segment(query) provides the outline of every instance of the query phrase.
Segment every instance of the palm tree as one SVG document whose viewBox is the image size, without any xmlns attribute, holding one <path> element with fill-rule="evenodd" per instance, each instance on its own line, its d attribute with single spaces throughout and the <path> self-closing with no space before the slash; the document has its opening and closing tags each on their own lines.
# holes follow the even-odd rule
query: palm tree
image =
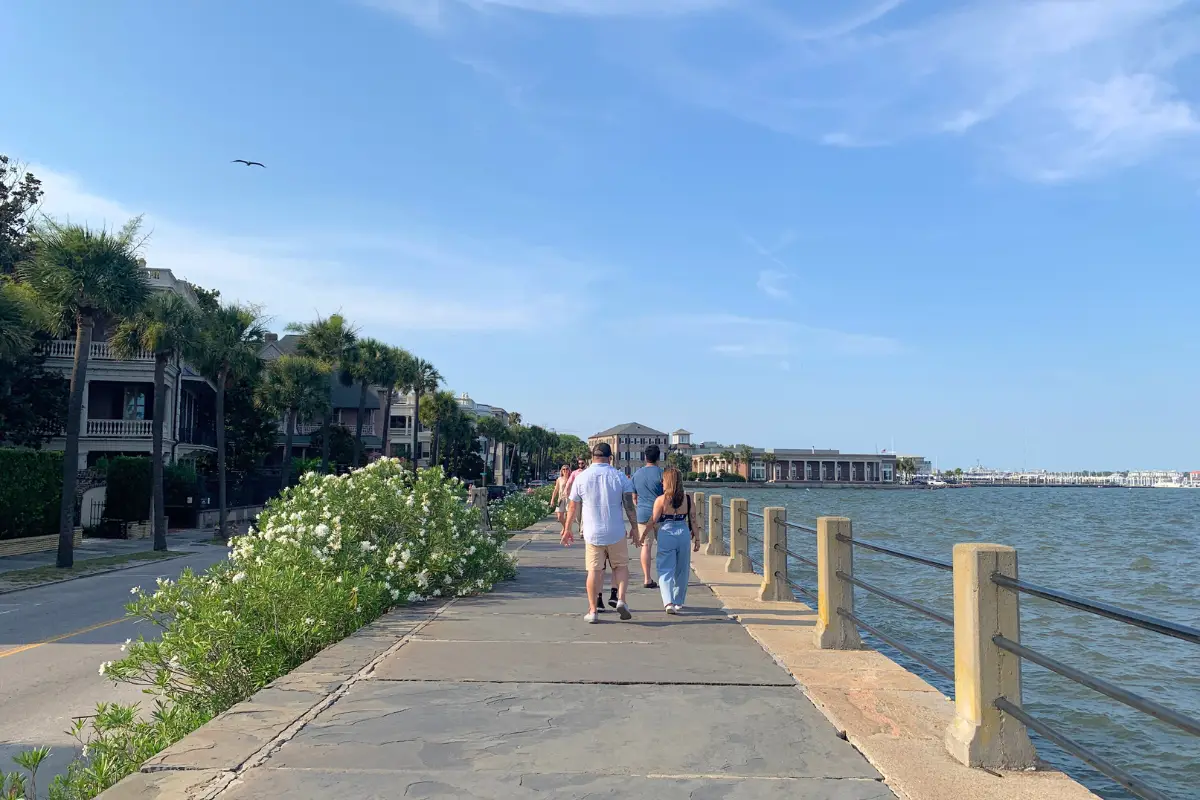
<svg viewBox="0 0 1200 800">
<path fill-rule="evenodd" d="M 457 402 L 452 392 L 446 391 L 437 391 L 430 397 L 428 402 L 421 410 L 421 423 L 432 432 L 431 451 L 431 466 L 441 462 L 440 452 L 441 434 L 446 425 L 454 419 L 455 415 L 461 413 Z"/>
<path fill-rule="evenodd" d="M 777 456 L 773 453 L 764 453 L 763 460 L 767 467 L 767 479 L 772 482 L 776 479 L 775 466 L 778 460 Z"/>
<path fill-rule="evenodd" d="M 146 274 L 137 253 L 140 243 L 136 238 L 141 218 L 135 218 L 116 234 L 104 228 L 96 232 L 84 226 L 46 222 L 33 231 L 34 256 L 20 266 L 20 273 L 42 304 L 55 315 L 59 329 L 75 328 L 75 358 L 71 378 L 64 452 L 57 566 L 66 569 L 73 565 L 74 508 L 83 399 L 94 326 L 98 318 L 123 318 L 137 312 L 147 300 L 150 290 Z"/>
<path fill-rule="evenodd" d="M 749 479 L 750 471 L 750 466 L 753 459 L 753 448 L 748 445 L 741 445 L 737 451 L 737 461 L 746 466 L 747 470 L 746 478 Z"/>
<path fill-rule="evenodd" d="M 285 428 L 285 444 L 281 468 L 280 491 L 288 486 L 292 461 L 293 442 L 298 418 L 312 419 L 325 415 L 329 404 L 329 390 L 328 375 L 321 363 L 306 356 L 284 355 L 274 361 L 268 366 L 264 382 L 260 388 L 256 400 L 261 406 L 284 416 Z"/>
<path fill-rule="evenodd" d="M 353 463 L 354 467 L 359 467 L 362 450 L 362 433 L 368 390 L 371 385 L 386 385 L 387 376 L 383 374 L 390 366 L 389 362 L 392 357 L 392 347 L 376 339 L 367 338 L 358 341 L 346 366 L 346 370 L 352 379 L 360 384 L 360 391 L 354 440 Z M 390 406 L 386 412 L 390 415 Z"/>
<path fill-rule="evenodd" d="M 733 450 L 725 450 L 720 453 L 720 460 L 725 462 L 726 468 L 731 464 L 736 465 L 738 457 Z"/>
<path fill-rule="evenodd" d="M 479 419 L 477 426 L 479 434 L 487 438 L 492 450 L 492 457 L 491 461 L 493 484 L 498 484 L 498 477 L 496 473 L 497 449 L 507 431 L 507 427 L 503 421 L 496 417 L 488 415 Z"/>
<path fill-rule="evenodd" d="M 192 353 L 188 356 L 200 372 L 216 386 L 216 426 L 218 473 L 219 525 L 218 538 L 228 539 L 227 522 L 228 517 L 225 430 L 225 392 L 239 380 L 254 373 L 259 367 L 258 355 L 265 342 L 266 330 L 258 307 L 235 305 L 221 306 L 201 318 L 199 335 Z"/>
<path fill-rule="evenodd" d="M 379 371 L 376 376 L 378 384 L 386 388 L 385 410 L 383 414 L 384 426 L 383 436 L 384 456 L 391 456 L 390 428 L 390 413 L 394 396 L 397 390 L 406 391 L 415 379 L 415 361 L 410 353 L 400 347 L 389 347 L 386 359 L 379 361 Z"/>
<path fill-rule="evenodd" d="M 165 514 L 163 430 L 167 414 L 165 378 L 167 365 L 184 351 L 193 347 L 197 333 L 198 315 L 195 308 L 184 298 L 172 292 L 158 292 L 153 294 L 141 312 L 122 321 L 114 331 L 110 344 L 115 354 L 124 359 L 131 359 L 140 351 L 146 350 L 154 353 L 154 395 L 152 417 L 152 503 L 153 549 L 163 551 L 167 549 Z"/>
<path fill-rule="evenodd" d="M 436 391 L 443 379 L 437 369 L 430 363 L 420 358 L 416 358 L 414 365 L 414 378 L 411 388 L 414 395 L 414 411 L 412 441 L 413 460 L 412 464 L 414 473 L 416 472 L 419 453 L 420 402 L 422 395 L 430 394 Z"/>
<path fill-rule="evenodd" d="M 292 323 L 285 329 L 300 334 L 298 352 L 323 364 L 327 372 L 331 376 L 328 388 L 330 403 L 322 419 L 322 472 L 328 473 L 332 417 L 333 380 L 338 380 L 347 387 L 352 382 L 345 368 L 352 357 L 357 340 L 357 330 L 352 327 L 341 314 L 334 314 L 327 318 L 318 317 L 315 321 L 308 323 Z"/>
<path fill-rule="evenodd" d="M 15 358 L 29 352 L 34 346 L 33 334 L 39 331 L 51 332 L 55 327 L 55 321 L 28 284 L 15 282 L 8 277 L 0 275 L 0 358 Z"/>
</svg>

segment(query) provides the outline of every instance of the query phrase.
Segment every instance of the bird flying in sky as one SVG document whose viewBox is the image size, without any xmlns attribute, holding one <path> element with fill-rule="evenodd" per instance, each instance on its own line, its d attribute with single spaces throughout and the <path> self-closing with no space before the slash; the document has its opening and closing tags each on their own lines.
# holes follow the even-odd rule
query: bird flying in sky
<svg viewBox="0 0 1200 800">
<path fill-rule="evenodd" d="M 230 163 L 240 163 L 244 164 L 248 167 L 253 166 L 259 166 L 265 168 L 265 164 L 255 161 L 249 161 L 242 159 L 235 159 Z"/>
</svg>

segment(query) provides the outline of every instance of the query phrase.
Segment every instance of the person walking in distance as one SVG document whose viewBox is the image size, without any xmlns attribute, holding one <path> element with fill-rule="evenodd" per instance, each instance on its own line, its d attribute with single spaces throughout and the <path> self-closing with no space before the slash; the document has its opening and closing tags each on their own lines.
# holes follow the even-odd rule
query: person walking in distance
<svg viewBox="0 0 1200 800">
<path fill-rule="evenodd" d="M 559 523 L 565 525 L 568 490 L 568 484 L 572 471 L 568 464 L 563 464 L 560 470 L 560 474 L 555 483 L 550 502 L 552 508 Z"/>
<path fill-rule="evenodd" d="M 586 550 L 587 587 L 589 610 L 585 617 L 586 623 L 595 623 L 601 595 L 605 559 L 610 564 L 618 595 L 616 609 L 623 621 L 632 617 L 626 601 L 629 574 L 628 563 L 628 547 L 625 520 L 629 521 L 631 528 L 628 535 L 636 545 L 640 545 L 636 511 L 633 499 L 633 486 L 629 478 L 611 465 L 612 452 L 609 444 L 600 442 L 592 450 L 593 464 L 575 479 L 570 489 L 567 521 L 562 538 L 563 546 L 570 546 L 574 540 L 570 525 L 577 516 L 581 518 Z"/>
<path fill-rule="evenodd" d="M 699 549 L 699 527 L 691 497 L 684 492 L 682 476 L 678 468 L 670 467 L 663 474 L 663 493 L 655 502 L 649 527 L 656 530 L 658 544 L 657 569 L 660 592 L 666 613 L 677 614 L 684 609 L 690 573 L 691 553 Z"/>
<path fill-rule="evenodd" d="M 655 502 L 663 493 L 663 471 L 658 465 L 660 446 L 652 444 L 645 449 L 644 454 L 645 465 L 634 473 L 631 479 L 634 487 L 639 532 L 642 542 L 640 560 L 644 577 L 644 588 L 651 589 L 659 588 L 659 584 L 655 581 L 656 570 L 653 555 L 655 537 L 653 527 L 649 524 L 652 517 Z"/>
</svg>

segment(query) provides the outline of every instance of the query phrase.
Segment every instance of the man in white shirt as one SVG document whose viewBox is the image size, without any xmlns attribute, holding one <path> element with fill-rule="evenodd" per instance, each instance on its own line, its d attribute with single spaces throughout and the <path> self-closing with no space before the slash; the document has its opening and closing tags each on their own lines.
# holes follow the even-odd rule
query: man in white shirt
<svg viewBox="0 0 1200 800">
<path fill-rule="evenodd" d="M 582 518 L 582 532 L 586 545 L 587 586 L 589 611 L 585 618 L 588 623 L 597 623 L 597 597 L 601 594 L 605 559 L 610 564 L 618 592 L 617 610 L 623 621 L 632 617 L 625 600 L 629 576 L 628 561 L 629 557 L 625 520 L 631 524 L 628 536 L 640 545 L 636 510 L 633 499 L 634 488 L 629 478 L 611 465 L 611 447 L 606 443 L 597 443 L 592 450 L 593 464 L 577 476 L 570 486 L 567 518 L 562 537 L 564 546 L 570 546 L 575 541 L 570 527 L 576 518 Z"/>
</svg>

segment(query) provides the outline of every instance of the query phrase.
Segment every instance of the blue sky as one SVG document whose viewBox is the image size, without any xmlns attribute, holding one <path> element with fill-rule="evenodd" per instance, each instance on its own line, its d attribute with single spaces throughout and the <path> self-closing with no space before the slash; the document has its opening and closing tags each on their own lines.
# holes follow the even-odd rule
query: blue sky
<svg viewBox="0 0 1200 800">
<path fill-rule="evenodd" d="M 438 365 L 451 388 L 522 413 L 528 421 L 583 435 L 630 419 L 707 439 L 865 451 L 892 446 L 952 465 L 1071 468 L 1200 468 L 1197 255 L 1200 251 L 1200 4 L 1192 0 L 1017 1 L 843 0 L 296 0 L 292 2 L 11 1 L 0 29 L 0 74 L 7 75 L 0 150 L 30 163 L 47 185 L 46 211 L 99 225 L 146 214 L 150 261 L 233 298 L 262 303 L 277 325 L 341 310 L 370 334 L 407 347 Z M 266 171 L 228 163 L 234 157 L 264 161 Z"/>
</svg>

